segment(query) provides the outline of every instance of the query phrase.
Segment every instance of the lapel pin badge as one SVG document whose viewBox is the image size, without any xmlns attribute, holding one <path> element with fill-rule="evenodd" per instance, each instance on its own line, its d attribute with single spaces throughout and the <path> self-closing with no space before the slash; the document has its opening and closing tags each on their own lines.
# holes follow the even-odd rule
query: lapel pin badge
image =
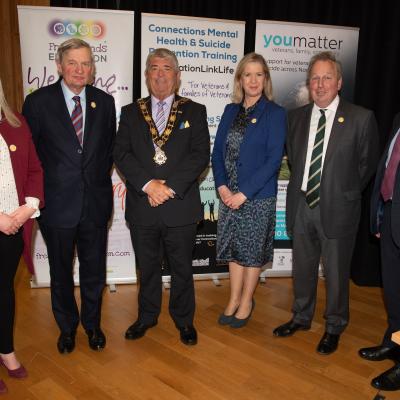
<svg viewBox="0 0 400 400">
<path fill-rule="evenodd" d="M 189 128 L 190 126 L 190 125 L 189 121 L 185 121 L 184 126 L 184 128 Z"/>
<path fill-rule="evenodd" d="M 339 117 L 338 120 L 339 123 L 343 123 L 344 122 L 344 118 L 343 117 Z"/>
<path fill-rule="evenodd" d="M 96 108 L 96 104 L 93 100 L 90 104 L 91 106 L 91 108 L 95 109 Z"/>
<path fill-rule="evenodd" d="M 10 151 L 15 152 L 17 148 L 16 145 L 12 144 L 9 146 Z"/>
<path fill-rule="evenodd" d="M 256 117 L 255 119 L 254 117 L 251 121 L 251 123 L 255 124 L 257 121 Z"/>
</svg>

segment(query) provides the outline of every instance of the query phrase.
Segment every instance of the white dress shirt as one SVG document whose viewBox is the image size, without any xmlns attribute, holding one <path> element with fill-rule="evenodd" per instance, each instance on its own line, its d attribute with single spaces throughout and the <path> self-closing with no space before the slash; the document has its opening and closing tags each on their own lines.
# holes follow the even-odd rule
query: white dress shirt
<svg viewBox="0 0 400 400">
<path fill-rule="evenodd" d="M 308 138 L 307 154 L 302 184 L 301 189 L 303 192 L 307 192 L 307 186 L 310 164 L 319 120 L 321 116 L 320 108 L 314 103 L 311 116 L 310 127 Z M 322 108 L 325 110 L 326 122 L 323 148 L 321 170 L 321 177 L 322 175 L 324 161 L 334 120 L 339 102 L 339 96 L 337 95 L 333 101 L 325 108 Z"/>
</svg>

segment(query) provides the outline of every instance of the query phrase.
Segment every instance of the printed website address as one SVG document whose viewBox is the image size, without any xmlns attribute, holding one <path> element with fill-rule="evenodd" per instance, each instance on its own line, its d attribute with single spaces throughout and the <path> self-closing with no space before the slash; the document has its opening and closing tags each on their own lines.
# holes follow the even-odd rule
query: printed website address
<svg viewBox="0 0 400 400">
<path fill-rule="evenodd" d="M 108 251 L 106 255 L 108 256 L 106 257 L 122 257 L 131 256 L 131 252 L 129 251 Z M 48 254 L 46 253 L 40 253 L 36 252 L 35 255 L 35 259 L 38 260 L 47 260 L 48 258 Z M 76 257 L 76 254 L 73 256 Z"/>
</svg>

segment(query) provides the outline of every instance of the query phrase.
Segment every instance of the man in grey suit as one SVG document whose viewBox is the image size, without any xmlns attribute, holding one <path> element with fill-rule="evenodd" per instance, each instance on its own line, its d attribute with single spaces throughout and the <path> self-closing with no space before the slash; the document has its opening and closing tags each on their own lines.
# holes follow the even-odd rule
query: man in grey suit
<svg viewBox="0 0 400 400">
<path fill-rule="evenodd" d="M 323 52 L 315 55 L 310 61 L 307 79 L 312 103 L 294 110 L 289 115 L 289 128 L 287 140 L 287 150 L 291 171 L 287 197 L 287 228 L 293 239 L 293 273 L 294 299 L 292 320 L 276 328 L 273 333 L 279 337 L 291 336 L 298 330 L 310 330 L 315 308 L 319 263 L 321 258 L 326 280 L 326 307 L 324 315 L 326 322 L 325 332 L 317 348 L 317 352 L 324 355 L 333 353 L 337 348 L 340 336 L 348 324 L 349 316 L 349 277 L 351 260 L 360 217 L 362 192 L 375 170 L 378 157 L 378 136 L 376 120 L 372 112 L 361 107 L 349 103 L 337 95 L 342 85 L 341 65 L 331 52 Z"/>
</svg>

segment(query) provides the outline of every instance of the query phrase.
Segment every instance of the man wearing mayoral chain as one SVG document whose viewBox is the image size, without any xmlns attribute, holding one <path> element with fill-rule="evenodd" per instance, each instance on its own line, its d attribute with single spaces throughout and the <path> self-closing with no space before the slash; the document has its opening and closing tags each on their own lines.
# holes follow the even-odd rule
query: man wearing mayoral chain
<svg viewBox="0 0 400 400">
<path fill-rule="evenodd" d="M 145 77 L 150 96 L 139 100 L 122 108 L 120 123 L 114 150 L 115 163 L 126 179 L 127 193 L 126 218 L 130 228 L 131 236 L 137 259 L 139 278 L 138 317 L 135 323 L 128 328 L 125 335 L 126 339 L 137 339 L 143 336 L 148 329 L 156 325 L 161 308 L 162 289 L 161 246 L 171 271 L 171 287 L 169 305 L 169 312 L 180 334 L 181 341 L 187 345 L 197 344 L 197 333 L 193 324 L 195 305 L 194 287 L 192 272 L 192 256 L 198 222 L 203 219 L 199 189 L 198 178 L 209 163 L 210 149 L 210 141 L 205 106 L 181 97 L 176 94 L 180 84 L 180 72 L 176 55 L 169 50 L 160 48 L 149 54 L 146 63 Z"/>
</svg>

